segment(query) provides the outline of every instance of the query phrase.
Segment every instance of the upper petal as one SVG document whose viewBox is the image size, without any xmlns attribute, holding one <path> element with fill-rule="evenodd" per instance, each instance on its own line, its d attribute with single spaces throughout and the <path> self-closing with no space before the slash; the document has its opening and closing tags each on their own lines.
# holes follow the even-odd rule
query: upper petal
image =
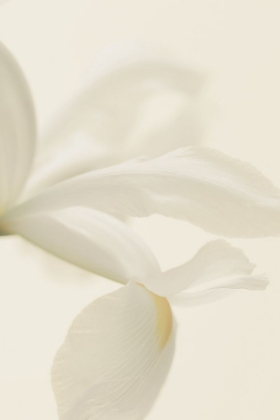
<svg viewBox="0 0 280 420">
<path fill-rule="evenodd" d="M 167 375 L 174 352 L 173 329 L 173 321 L 170 307 L 166 299 L 158 297 L 149 292 L 143 287 L 132 282 L 120 289 L 95 301 L 82 311 L 74 321 L 62 346 L 56 355 L 52 371 L 52 382 L 58 407 L 59 420 L 141 420 L 148 413 L 160 390 Z"/>
<path fill-rule="evenodd" d="M 41 214 L 31 217 L 20 218 L 2 227 L 8 233 L 16 233 L 33 243 L 58 257 L 89 271 L 119 282 L 125 283 L 133 278 L 152 278 L 158 275 L 160 270 L 154 255 L 137 234 L 125 224 L 109 215 L 95 210 L 82 208 L 73 208 L 48 214 Z"/>
<path fill-rule="evenodd" d="M 236 159 L 231 158 L 217 151 L 205 148 L 188 148 L 179 150 L 155 159 L 131 161 L 112 167 L 87 173 L 63 182 L 50 188 L 43 193 L 31 199 L 15 210 L 15 215 L 19 212 L 28 212 L 33 213 L 77 205 L 89 206 L 110 213 L 141 217 L 149 216 L 156 213 L 172 217 L 186 219 L 212 233 L 232 237 L 255 237 L 276 236 L 280 234 L 280 190 L 251 165 Z"/>
<path fill-rule="evenodd" d="M 197 72 L 158 52 L 141 46 L 124 44 L 111 49 L 93 63 L 93 72 L 89 78 L 68 101 L 68 105 L 58 116 L 45 136 L 45 140 L 40 146 L 37 157 L 37 166 L 32 178 L 32 190 L 38 189 L 86 171 L 106 166 L 109 162 L 113 164 L 141 155 L 156 156 L 178 147 L 197 143 L 201 137 L 201 119 L 199 111 L 199 94 L 203 79 Z"/>
<path fill-rule="evenodd" d="M 8 50 L 0 43 L 0 151 L 0 211 L 10 205 L 18 196 L 24 184 L 31 167 L 34 151 L 36 136 L 36 125 L 34 109 L 30 91 L 24 76 L 17 63 Z"/>
</svg>

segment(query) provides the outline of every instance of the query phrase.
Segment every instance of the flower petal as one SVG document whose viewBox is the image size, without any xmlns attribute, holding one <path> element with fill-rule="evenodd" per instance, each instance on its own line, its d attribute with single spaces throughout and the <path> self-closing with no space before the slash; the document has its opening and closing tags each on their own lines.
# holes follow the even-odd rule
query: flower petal
<svg viewBox="0 0 280 420">
<path fill-rule="evenodd" d="M 159 295 L 169 297 L 175 295 L 184 290 L 202 285 L 208 282 L 229 276 L 250 275 L 255 267 L 255 265 L 250 263 L 243 251 L 237 248 L 233 247 L 224 240 L 216 240 L 204 245 L 191 260 L 184 264 L 169 270 L 163 273 L 159 277 L 147 278 L 144 283 L 148 289 Z"/>
<path fill-rule="evenodd" d="M 141 286 L 132 282 L 110 294 L 96 300 L 86 308 L 82 312 L 74 321 L 68 333 L 66 340 L 56 355 L 52 371 L 52 382 L 58 407 L 59 420 L 83 420 L 87 419 L 110 420 L 141 420 L 148 413 L 161 388 L 169 370 L 174 350 L 172 313 L 167 300 L 154 295 Z"/>
<path fill-rule="evenodd" d="M 157 276 L 160 270 L 157 261 L 150 250 L 132 230 L 123 223 L 111 216 L 101 212 L 83 208 L 73 208 L 50 214 L 23 218 L 16 220 L 10 225 L 5 226 L 7 233 L 17 233 L 26 239 L 58 257 L 89 271 L 125 284 L 128 280 L 138 277 L 143 278 Z"/>
<path fill-rule="evenodd" d="M 235 291 L 239 289 L 243 289 L 253 291 L 261 291 L 265 290 L 269 283 L 268 278 L 264 275 L 256 275 L 252 274 L 245 276 L 238 276 L 228 279 L 221 279 L 220 283 L 214 285 L 203 290 L 197 291 L 186 291 L 182 292 L 177 295 L 171 297 L 170 300 L 171 303 L 176 305 L 191 306 L 196 306 L 202 304 L 208 303 L 226 297 L 231 294 Z"/>
<path fill-rule="evenodd" d="M 157 276 L 145 278 L 143 282 L 146 288 L 156 294 L 164 297 L 168 297 L 171 303 L 180 304 L 191 306 L 208 302 L 227 296 L 237 289 L 258 290 L 264 290 L 268 284 L 268 279 L 265 275 L 251 274 L 256 266 L 249 262 L 243 251 L 232 246 L 223 240 L 217 240 L 209 243 L 202 247 L 196 255 L 189 261 L 182 265 L 166 271 Z"/>
<path fill-rule="evenodd" d="M 69 105 L 62 112 L 51 126 L 38 152 L 37 166 L 33 179 L 33 190 L 51 185 L 56 182 L 84 172 L 106 166 L 109 162 L 113 164 L 144 154 L 150 157 L 159 155 L 178 147 L 197 143 L 201 137 L 201 122 L 199 100 L 199 94 L 202 84 L 202 76 L 197 72 L 158 52 L 147 48 L 126 44 L 112 49 L 94 62 L 91 77 L 68 101 Z"/>
<path fill-rule="evenodd" d="M 12 203 L 18 196 L 24 184 L 32 164 L 36 135 L 36 125 L 34 109 L 32 100 L 28 85 L 22 72 L 17 63 L 8 50 L 0 43 L 0 116 L 1 120 L 0 127 L 0 207 L 1 211 Z"/>
<path fill-rule="evenodd" d="M 220 152 L 205 148 L 189 148 L 178 150 L 158 158 L 150 160 L 136 160 L 101 170 L 88 173 L 57 184 L 18 208 L 15 212 L 35 212 L 46 211 L 76 205 L 89 206 L 113 214 L 119 214 L 140 217 L 146 217 L 156 213 L 171 217 L 186 219 L 212 233 L 232 237 L 255 237 L 276 236 L 280 234 L 280 190 L 276 187 L 251 165 L 229 157 Z"/>
</svg>

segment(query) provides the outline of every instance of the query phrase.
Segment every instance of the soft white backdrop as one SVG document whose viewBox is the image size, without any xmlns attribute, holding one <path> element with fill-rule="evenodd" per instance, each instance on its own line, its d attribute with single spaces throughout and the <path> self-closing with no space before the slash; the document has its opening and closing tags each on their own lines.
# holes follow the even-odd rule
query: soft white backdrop
<svg viewBox="0 0 280 420">
<path fill-rule="evenodd" d="M 169 49 L 184 61 L 206 72 L 208 79 L 205 95 L 206 103 L 212 103 L 213 120 L 205 135 L 205 143 L 256 165 L 280 187 L 279 145 L 280 73 L 280 28 L 279 24 L 280 4 L 278 0 L 239 0 L 234 2 L 222 0 L 117 0 L 11 0 L 0 7 L 0 40 L 10 48 L 21 64 L 31 85 L 37 106 L 40 125 L 44 125 L 70 92 L 72 87 L 86 71 L 95 54 L 110 43 L 125 40 L 145 41 Z M 244 248 L 252 260 L 258 263 L 261 271 L 267 272 L 271 280 L 270 288 L 263 293 L 240 292 L 225 300 L 203 307 L 175 310 L 179 326 L 176 356 L 171 373 L 161 395 L 149 416 L 149 420 L 177 418 L 175 420 L 278 420 L 280 416 L 279 392 L 280 388 L 280 327 L 280 239 L 236 240 L 231 242 Z M 17 238 L 0 238 L 0 334 L 0 418 L 5 420 L 24 419 L 57 420 L 56 409 L 49 381 L 49 371 L 55 351 L 60 344 L 73 317 L 92 299 L 118 286 L 108 281 L 90 275 L 57 260 Z M 146 221 L 135 221 L 134 228 L 148 241 L 164 268 L 179 264 L 195 253 L 199 246 L 212 237 L 186 223 L 154 217 Z"/>
</svg>

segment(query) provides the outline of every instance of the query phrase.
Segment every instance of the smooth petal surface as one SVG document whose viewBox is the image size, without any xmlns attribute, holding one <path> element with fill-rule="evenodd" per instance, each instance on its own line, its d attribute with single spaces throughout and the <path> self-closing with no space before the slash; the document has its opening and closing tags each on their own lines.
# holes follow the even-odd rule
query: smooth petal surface
<svg viewBox="0 0 280 420">
<path fill-rule="evenodd" d="M 191 290 L 182 292 L 170 298 L 170 301 L 172 304 L 190 307 L 212 302 L 222 298 L 226 297 L 231 294 L 238 289 L 242 289 L 252 291 L 261 291 L 265 290 L 269 283 L 268 278 L 264 275 L 252 274 L 250 275 L 238 276 L 230 278 L 223 278 L 215 284 L 210 286 L 204 290 L 194 291 Z"/>
<path fill-rule="evenodd" d="M 15 60 L 4 46 L 0 43 L 0 151 L 0 213 L 16 199 L 20 192 L 31 167 L 34 151 L 36 135 L 36 126 L 34 108 L 30 92 L 27 83 L 21 70 Z"/>
<path fill-rule="evenodd" d="M 201 139 L 201 121 L 199 101 L 199 95 L 202 85 L 202 77 L 199 73 L 156 51 L 140 46 L 124 44 L 108 50 L 93 63 L 93 71 L 87 81 L 67 103 L 71 104 L 62 112 L 51 126 L 38 152 L 37 166 L 30 188 L 38 189 L 83 172 L 123 161 L 144 154 L 150 157 L 158 156 L 177 147 L 195 144 Z"/>
<path fill-rule="evenodd" d="M 75 319 L 61 348 L 57 353 L 52 370 L 52 382 L 58 407 L 59 420 L 142 420 L 150 409 L 161 387 L 168 372 L 174 351 L 172 312 L 166 299 L 155 296 L 143 287 L 132 282 L 117 291 L 98 299 L 91 304 Z"/>
<path fill-rule="evenodd" d="M 157 278 L 148 278 L 144 283 L 147 288 L 157 294 L 163 296 L 170 297 L 192 287 L 196 287 L 207 283 L 216 280 L 229 276 L 250 275 L 255 267 L 255 265 L 249 262 L 248 258 L 244 255 L 243 251 L 232 246 L 224 240 L 216 240 L 204 245 L 191 260 L 182 265 L 166 271 Z"/>
<path fill-rule="evenodd" d="M 223 240 L 216 240 L 209 243 L 202 247 L 194 257 L 186 263 L 162 273 L 157 277 L 150 277 L 144 280 L 145 287 L 160 296 L 168 297 L 171 303 L 188 306 L 192 306 L 209 302 L 216 300 L 231 294 L 234 290 L 243 289 L 254 291 L 264 290 L 270 282 L 265 275 L 253 274 L 255 264 L 250 263 L 243 251 L 232 246 Z"/>
<path fill-rule="evenodd" d="M 139 277 L 143 279 L 157 276 L 160 271 L 158 264 L 153 254 L 137 234 L 125 224 L 111 216 L 101 212 L 83 208 L 73 208 L 51 214 L 23 218 L 16 220 L 10 226 L 6 224 L 5 229 L 7 233 L 17 233 L 26 239 L 58 257 L 89 271 L 119 282 L 125 283 L 132 279 Z"/>
<path fill-rule="evenodd" d="M 188 148 L 178 150 L 158 158 L 150 160 L 136 160 L 101 170 L 91 172 L 61 183 L 47 190 L 11 212 L 10 217 L 15 217 L 23 212 L 33 213 L 63 208 L 69 206 L 80 205 L 92 207 L 109 213 L 140 217 L 146 217 L 154 214 L 158 214 L 187 220 L 200 227 L 215 234 L 231 237 L 255 237 L 276 236 L 280 234 L 280 190 L 251 165 L 214 150 L 205 148 Z"/>
</svg>

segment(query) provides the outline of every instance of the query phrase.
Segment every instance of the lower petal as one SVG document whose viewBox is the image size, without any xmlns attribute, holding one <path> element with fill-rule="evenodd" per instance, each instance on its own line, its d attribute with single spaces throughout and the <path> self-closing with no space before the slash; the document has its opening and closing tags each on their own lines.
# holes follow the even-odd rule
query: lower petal
<svg viewBox="0 0 280 420">
<path fill-rule="evenodd" d="M 110 294 L 98 299 L 91 304 L 75 319 L 61 348 L 56 355 L 52 371 L 52 383 L 58 407 L 59 420 L 140 420 L 149 412 L 161 388 L 169 370 L 174 350 L 174 341 L 172 313 L 168 301 L 164 298 L 157 297 L 142 286 L 131 282 L 125 286 Z"/>
</svg>

